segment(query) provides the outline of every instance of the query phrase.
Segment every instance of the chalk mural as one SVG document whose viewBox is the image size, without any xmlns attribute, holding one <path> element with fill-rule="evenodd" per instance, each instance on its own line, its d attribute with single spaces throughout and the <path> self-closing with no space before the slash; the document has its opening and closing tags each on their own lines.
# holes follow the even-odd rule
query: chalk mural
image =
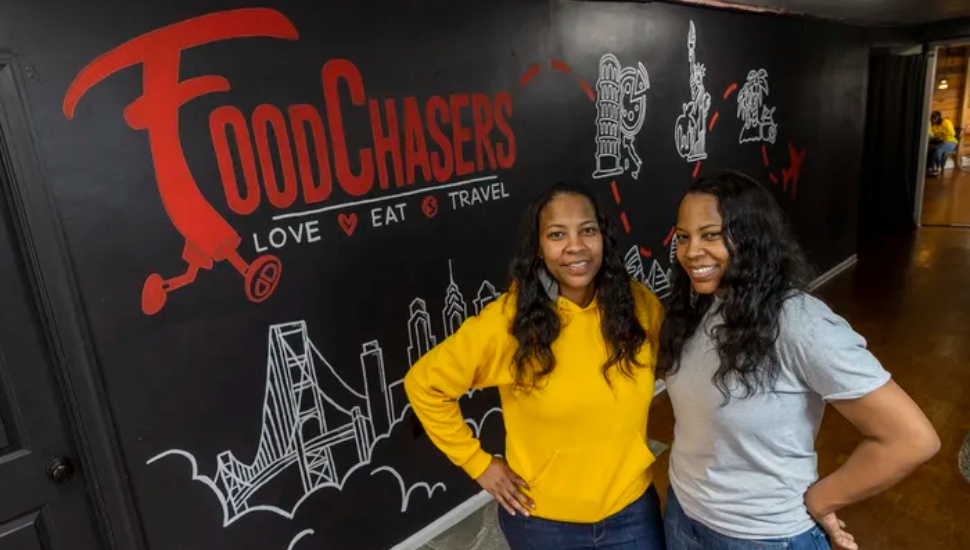
<svg viewBox="0 0 970 550">
<path fill-rule="evenodd" d="M 774 120 L 775 108 L 764 104 L 765 97 L 769 95 L 768 73 L 764 68 L 748 72 L 746 81 L 739 92 L 737 98 L 737 117 L 743 121 L 743 125 L 738 143 L 757 142 L 764 142 L 775 143 L 778 133 L 778 126 Z"/>
<path fill-rule="evenodd" d="M 297 543 L 304 538 L 311 536 L 315 533 L 313 529 L 305 529 L 296 535 L 291 540 L 286 550 L 295 550 Z"/>
<path fill-rule="evenodd" d="M 303 320 L 271 325 L 268 330 L 265 391 L 263 399 L 261 434 L 251 459 L 243 460 L 228 450 L 218 454 L 215 472 L 212 476 L 200 473 L 198 459 L 190 452 L 180 449 L 167 450 L 147 460 L 149 465 L 171 456 L 181 456 L 191 464 L 191 480 L 201 482 L 214 493 L 222 508 L 224 527 L 250 513 L 260 511 L 274 513 L 291 520 L 301 504 L 314 493 L 327 489 L 341 491 L 353 475 L 367 466 L 389 457 L 375 455 L 375 449 L 403 420 L 410 407 L 401 380 L 389 381 L 385 370 L 384 351 L 376 339 L 364 343 L 359 356 L 362 387 L 356 387 L 340 375 L 309 336 L 307 324 Z M 409 346 L 407 352 L 409 366 L 431 348 L 427 345 L 436 341 L 425 300 L 416 297 L 411 303 L 408 324 Z M 412 496 L 418 490 L 428 498 L 447 489 L 443 482 L 419 481 L 408 484 L 394 467 L 379 465 L 369 471 L 371 476 L 383 475 L 394 481 L 401 494 L 400 512 L 406 512 Z M 446 288 L 442 316 L 444 333 L 451 335 L 468 317 L 465 299 L 457 283 L 449 260 L 449 282 Z M 298 471 L 303 494 L 296 502 L 282 503 L 261 500 L 259 492 L 288 470 Z M 477 438 L 490 417 L 501 418 L 501 407 L 491 407 L 478 418 L 465 418 Z M 476 299 L 485 304 L 498 296 L 480 294 Z M 494 287 L 485 280 L 478 288 L 494 291 Z"/>
<path fill-rule="evenodd" d="M 672 275 L 673 260 L 666 270 L 656 258 L 651 258 L 649 271 L 645 270 L 640 246 L 633 245 L 624 256 L 624 264 L 629 275 L 649 288 L 659 299 L 664 300 L 671 295 L 671 284 L 670 280 Z M 673 258 L 674 253 L 672 251 L 669 257 Z"/>
<path fill-rule="evenodd" d="M 432 223 L 444 211 L 454 212 L 509 198 L 502 172 L 515 167 L 517 147 L 512 125 L 512 95 L 506 91 L 470 93 L 429 92 L 427 97 L 372 97 L 357 66 L 349 59 L 331 59 L 307 70 L 320 84 L 318 104 L 272 105 L 247 99 L 247 105 L 259 105 L 247 112 L 225 100 L 206 114 L 214 177 L 206 194 L 225 201 L 214 206 L 204 197 L 182 151 L 179 112 L 187 103 L 205 95 L 230 92 L 230 81 L 215 70 L 182 80 L 181 58 L 185 51 L 228 40 L 257 38 L 294 42 L 301 38 L 296 26 L 276 9 L 249 8 L 209 14 L 169 25 L 135 38 L 99 56 L 80 71 L 64 95 L 62 109 L 66 119 L 104 117 L 104 109 L 78 108 L 83 98 L 112 75 L 132 68 L 140 71 L 141 87 L 124 111 L 111 114 L 132 130 L 145 131 L 161 205 L 178 238 L 184 272 L 163 275 L 146 268 L 129 289 L 134 309 L 141 285 L 140 304 L 143 315 L 158 315 L 176 290 L 195 283 L 203 271 L 211 278 L 241 277 L 243 296 L 253 303 L 265 302 L 284 284 L 283 267 L 301 256 L 288 252 L 416 222 Z M 266 513 L 292 520 L 303 503 L 323 491 L 349 494 L 360 477 L 387 485 L 401 500 L 393 504 L 403 514 L 446 493 L 450 499 L 459 490 L 423 473 L 413 477 L 393 463 L 400 444 L 391 437 L 405 432 L 410 411 L 401 379 L 389 379 L 384 354 L 397 356 L 404 371 L 501 295 L 488 279 L 463 288 L 449 259 L 439 309 L 420 296 L 407 296 L 406 346 L 388 352 L 377 339 L 360 339 L 355 361 L 337 367 L 326 358 L 335 343 L 315 336 L 302 313 L 258 324 L 267 329 L 264 389 L 246 421 L 254 429 L 259 415 L 259 438 L 243 447 L 202 457 L 180 448 L 167 449 L 146 460 L 154 468 L 166 458 L 181 457 L 191 467 L 185 479 L 206 486 L 219 504 L 223 528 L 251 514 Z M 564 62 L 552 60 L 552 69 L 578 81 L 596 118 L 594 179 L 608 179 L 628 244 L 638 238 L 626 213 L 637 197 L 622 203 L 617 180 L 626 173 L 635 181 L 644 171 L 636 140 L 646 124 L 650 78 L 642 61 L 624 67 L 616 55 L 607 52 L 599 59 L 594 89 Z M 659 129 L 665 134 L 674 115 L 674 142 L 679 158 L 700 164 L 719 116 L 706 85 L 707 67 L 697 59 L 698 32 L 690 20 L 686 39 L 690 99 L 680 96 Z M 779 138 L 765 69 L 750 70 L 742 89 L 732 82 L 722 99 L 737 91 L 737 116 L 743 123 L 739 142 L 761 142 L 764 165 L 769 168 L 768 147 Z M 623 258 L 627 272 L 663 299 L 669 298 L 677 247 L 671 233 L 665 241 L 666 258 L 634 243 Z M 464 419 L 476 437 L 502 419 L 502 409 L 486 396 L 486 404 Z M 806 152 L 789 144 L 789 164 L 777 173 L 794 198 Z M 364 135 L 347 139 L 343 116 L 366 117 Z M 304 529 L 290 541 L 288 550 L 318 542 L 312 529 Z M 257 211 L 273 224 L 242 223 Z M 520 81 L 522 88 L 540 72 L 537 62 Z M 482 393 L 474 388 L 460 398 L 463 406 Z M 273 490 L 289 479 L 297 486 L 295 491 Z M 214 269 L 218 262 L 228 262 L 232 269 Z M 236 227 L 256 227 L 244 235 Z"/>
<path fill-rule="evenodd" d="M 691 100 L 683 104 L 682 113 L 675 122 L 674 139 L 678 154 L 688 162 L 700 161 L 707 158 L 706 143 L 708 113 L 712 103 L 711 94 L 705 89 L 704 80 L 706 69 L 704 65 L 696 62 L 695 48 L 696 44 L 696 29 L 691 20 L 688 35 L 688 61 L 690 73 L 690 84 Z"/>
<path fill-rule="evenodd" d="M 319 73 L 328 124 L 325 130 L 321 111 L 312 103 L 280 107 L 263 102 L 247 117 L 237 105 L 223 104 L 209 112 L 209 128 L 226 204 L 235 216 L 249 216 L 267 202 L 273 209 L 288 211 L 272 218 L 281 224 L 251 236 L 256 259 L 248 263 L 240 251 L 244 239 L 204 196 L 187 164 L 180 135 L 179 111 L 185 104 L 204 95 L 230 91 L 229 79 L 213 74 L 180 79 L 182 51 L 233 39 L 262 38 L 297 41 L 300 35 L 294 24 L 279 11 L 265 8 L 246 8 L 213 13 L 168 25 L 137 37 L 99 56 L 78 73 L 64 96 L 62 108 L 65 118 L 76 119 L 79 102 L 91 89 L 118 72 L 139 66 L 142 78 L 142 93 L 124 109 L 123 119 L 130 128 L 147 132 L 159 195 L 170 222 L 185 241 L 181 254 L 186 271 L 169 278 L 153 272 L 142 282 L 141 309 L 147 316 L 161 312 L 171 293 L 195 282 L 200 272 L 212 270 L 217 262 L 228 261 L 243 278 L 245 294 L 250 301 L 260 303 L 272 296 L 281 282 L 283 262 L 276 255 L 282 248 L 319 243 L 331 227 L 353 237 L 360 224 L 379 229 L 413 219 L 416 210 L 433 219 L 443 207 L 458 210 L 509 196 L 494 172 L 514 166 L 517 146 L 509 123 L 513 103 L 509 92 L 437 95 L 419 101 L 414 97 L 399 99 L 369 97 L 360 70 L 348 59 L 329 59 Z M 371 120 L 372 146 L 349 151 L 342 110 L 366 107 Z M 475 156 L 465 156 L 465 144 L 474 144 Z M 471 126 L 462 126 L 461 118 L 473 115 Z M 280 159 L 281 177 L 275 171 L 274 158 Z M 379 188 L 379 196 L 358 198 Z M 405 199 L 418 195 L 419 207 Z M 404 139 L 397 135 L 398 119 Z M 405 192 L 399 188 L 422 184 Z M 320 216 L 333 211 L 334 219 Z"/>
<path fill-rule="evenodd" d="M 622 67 L 616 56 L 609 53 L 603 55 L 599 63 L 599 77 L 596 83 L 596 168 L 591 177 L 599 179 L 618 176 L 629 170 L 635 180 L 638 176 L 643 163 L 636 151 L 635 139 L 645 123 L 647 111 L 647 92 L 650 87 L 649 75 L 643 64 L 638 62 L 636 66 Z"/>
</svg>

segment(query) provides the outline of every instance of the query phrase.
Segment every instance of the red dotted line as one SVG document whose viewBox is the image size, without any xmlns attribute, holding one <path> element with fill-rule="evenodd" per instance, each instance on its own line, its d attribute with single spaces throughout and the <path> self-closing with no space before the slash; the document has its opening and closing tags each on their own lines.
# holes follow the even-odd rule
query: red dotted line
<svg viewBox="0 0 970 550">
<path fill-rule="evenodd" d="M 575 78 L 585 94 L 591 101 L 595 101 L 595 95 L 592 88 L 586 80 L 579 76 L 573 73 L 571 67 L 566 63 L 560 60 L 552 59 L 549 64 L 553 69 L 564 74 L 572 74 Z M 541 65 L 537 63 L 531 66 L 520 79 L 520 85 L 524 87 L 541 71 Z"/>
<path fill-rule="evenodd" d="M 524 87 L 539 73 L 541 68 L 539 64 L 534 64 L 536 65 L 531 66 L 521 78 L 520 81 L 520 85 Z"/>
<path fill-rule="evenodd" d="M 586 80 L 573 72 L 570 66 L 566 63 L 560 60 L 552 59 L 549 64 L 552 69 L 561 73 L 573 76 L 576 80 L 583 91 L 590 101 L 595 102 L 595 94 L 592 88 Z M 541 71 L 541 65 L 537 63 L 529 67 L 520 79 L 520 85 L 524 87 L 532 81 Z M 631 231 L 631 226 L 629 220 L 625 211 L 621 210 L 620 215 L 620 220 L 624 230 L 628 235 Z M 611 183 L 611 187 L 614 199 L 618 206 L 621 202 L 621 198 L 618 187 L 614 179 Z M 652 257 L 650 250 L 640 247 L 640 253 L 647 257 Z"/>
<path fill-rule="evenodd" d="M 615 180 L 611 180 L 611 187 L 616 204 L 619 205 L 621 204 L 621 199 L 617 184 Z M 625 232 L 629 235 L 631 228 L 627 217 L 625 211 L 621 211 L 620 216 Z"/>
<path fill-rule="evenodd" d="M 671 227 L 666 237 L 664 238 L 663 243 L 664 246 L 669 246 L 675 234 L 675 227 Z"/>
<path fill-rule="evenodd" d="M 795 200 L 797 195 L 797 188 L 801 166 L 807 155 L 807 150 L 798 151 L 789 141 L 788 145 L 789 153 L 789 168 L 781 168 L 783 190 L 787 193 L 791 184 L 792 199 Z M 762 160 L 765 167 L 769 168 L 769 178 L 775 186 L 779 184 L 779 179 L 777 175 L 770 171 L 770 161 L 767 149 L 767 144 L 762 143 L 761 152 Z M 722 96 L 726 99 L 734 92 L 738 89 L 737 83 L 731 83 Z M 716 113 L 711 125 L 712 128 L 717 115 Z"/>
</svg>

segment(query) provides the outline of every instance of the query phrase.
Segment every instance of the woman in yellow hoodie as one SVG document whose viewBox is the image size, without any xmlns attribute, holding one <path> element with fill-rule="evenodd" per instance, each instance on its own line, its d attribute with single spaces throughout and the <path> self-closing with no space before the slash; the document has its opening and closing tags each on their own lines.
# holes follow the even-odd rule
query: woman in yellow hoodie
<svg viewBox="0 0 970 550">
<path fill-rule="evenodd" d="M 557 183 L 540 196 L 526 212 L 520 249 L 512 264 L 512 288 L 467 321 L 455 333 L 421 358 L 405 377 L 405 387 L 415 413 L 434 444 L 499 502 L 500 525 L 512 549 L 571 549 L 660 550 L 664 548 L 662 520 L 651 467 L 655 460 L 645 441 L 648 413 L 654 391 L 654 369 L 662 307 L 654 294 L 627 275 L 606 219 L 591 193 L 582 186 Z M 457 399 L 472 388 L 498 387 L 507 433 L 505 458 L 486 453 L 463 420 Z"/>
<path fill-rule="evenodd" d="M 930 175 L 939 175 L 944 167 L 943 163 L 945 155 L 950 152 L 956 151 L 958 145 L 958 141 L 954 127 L 951 121 L 943 117 L 940 111 L 932 111 L 929 132 L 931 139 L 929 145 L 930 146 L 928 168 Z"/>
</svg>

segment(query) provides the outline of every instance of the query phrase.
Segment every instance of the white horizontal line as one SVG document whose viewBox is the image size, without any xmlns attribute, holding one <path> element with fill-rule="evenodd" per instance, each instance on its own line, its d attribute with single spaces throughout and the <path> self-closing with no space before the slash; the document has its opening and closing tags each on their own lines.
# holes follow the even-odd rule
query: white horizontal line
<svg viewBox="0 0 970 550">
<path fill-rule="evenodd" d="M 450 184 L 431 187 L 426 187 L 392 195 L 367 199 L 328 206 L 316 209 L 299 212 L 295 212 L 277 215 L 273 217 L 274 221 L 291 218 L 300 217 L 321 213 L 332 210 L 340 209 L 386 201 L 417 194 L 425 194 L 446 189 L 458 187 L 481 182 L 499 179 L 497 175 L 491 175 L 452 183 Z"/>
</svg>

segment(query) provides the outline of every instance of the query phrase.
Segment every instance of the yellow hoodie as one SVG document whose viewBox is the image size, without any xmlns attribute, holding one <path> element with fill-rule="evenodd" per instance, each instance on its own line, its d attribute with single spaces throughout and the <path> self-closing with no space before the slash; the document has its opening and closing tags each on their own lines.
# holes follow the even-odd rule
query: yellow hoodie
<svg viewBox="0 0 970 550">
<path fill-rule="evenodd" d="M 601 330 L 597 300 L 583 308 L 560 296 L 557 301 L 562 329 L 552 348 L 556 358 L 556 369 L 533 392 L 512 391 L 512 363 L 517 344 L 509 329 L 515 314 L 515 297 L 506 293 L 467 321 L 452 335 L 414 364 L 405 378 L 405 388 L 414 411 L 434 444 L 470 476 L 477 479 L 490 464 L 492 456 L 485 452 L 464 421 L 457 400 L 471 388 L 499 387 L 507 435 L 505 457 L 511 468 L 527 482 L 535 505 L 532 515 L 552 520 L 587 523 L 599 521 L 625 508 L 642 495 L 653 481 L 652 466 L 655 459 L 646 444 L 648 412 L 653 396 L 657 337 L 662 317 L 662 306 L 654 295 L 636 281 L 632 285 L 636 313 L 649 338 L 636 356 L 644 368 L 635 368 L 633 379 L 611 369 L 613 388 L 608 385 L 601 371 L 608 356 Z"/>
</svg>

